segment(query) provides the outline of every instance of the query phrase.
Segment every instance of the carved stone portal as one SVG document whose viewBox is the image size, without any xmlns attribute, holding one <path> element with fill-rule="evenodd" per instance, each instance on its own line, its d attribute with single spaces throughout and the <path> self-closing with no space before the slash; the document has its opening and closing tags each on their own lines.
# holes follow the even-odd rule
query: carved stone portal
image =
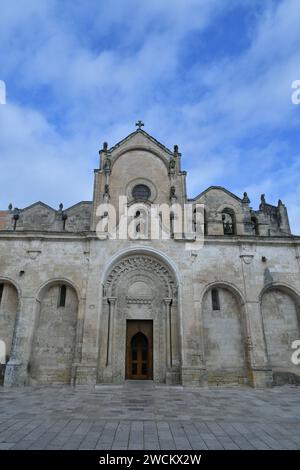
<svg viewBox="0 0 300 470">
<path fill-rule="evenodd" d="M 170 269 L 161 261 L 151 256 L 139 254 L 127 256 L 114 265 L 108 275 L 104 284 L 104 291 L 102 317 L 100 328 L 100 343 L 98 377 L 98 382 L 113 383 L 120 383 L 124 381 L 126 376 L 126 326 L 129 320 L 150 320 L 153 324 L 153 380 L 158 383 L 180 383 L 180 365 L 179 322 L 176 279 Z"/>
</svg>

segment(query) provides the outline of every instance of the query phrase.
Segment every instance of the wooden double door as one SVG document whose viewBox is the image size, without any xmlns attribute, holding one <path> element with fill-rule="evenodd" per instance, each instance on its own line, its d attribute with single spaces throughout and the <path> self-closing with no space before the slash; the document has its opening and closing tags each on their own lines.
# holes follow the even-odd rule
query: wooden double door
<svg viewBox="0 0 300 470">
<path fill-rule="evenodd" d="M 135 380 L 153 380 L 153 320 L 127 320 L 126 345 L 126 379 Z"/>
</svg>

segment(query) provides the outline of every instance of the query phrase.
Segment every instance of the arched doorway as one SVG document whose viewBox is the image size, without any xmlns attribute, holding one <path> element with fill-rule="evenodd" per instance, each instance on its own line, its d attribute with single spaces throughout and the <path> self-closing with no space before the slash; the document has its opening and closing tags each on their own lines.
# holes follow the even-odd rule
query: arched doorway
<svg viewBox="0 0 300 470">
<path fill-rule="evenodd" d="M 132 380 L 151 380 L 153 377 L 153 322 L 150 320 L 127 320 L 126 356 L 126 378 Z"/>
<path fill-rule="evenodd" d="M 99 338 L 98 382 L 115 383 L 121 383 L 127 378 L 153 379 L 157 383 L 180 383 L 180 369 L 181 363 L 177 290 L 177 283 L 174 274 L 164 261 L 154 256 L 142 253 L 135 253 L 123 257 L 114 264 L 109 271 L 104 281 L 104 291 Z M 137 343 L 131 343 L 133 336 L 138 333 L 143 334 L 147 340 L 147 363 L 143 362 L 142 344 L 146 344 L 141 335 L 136 337 Z M 136 350 L 138 359 L 133 359 Z"/>
</svg>

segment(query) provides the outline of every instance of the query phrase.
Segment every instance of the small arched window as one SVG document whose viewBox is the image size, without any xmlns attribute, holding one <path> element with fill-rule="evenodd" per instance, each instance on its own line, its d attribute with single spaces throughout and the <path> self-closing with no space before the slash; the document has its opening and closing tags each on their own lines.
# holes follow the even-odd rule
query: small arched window
<svg viewBox="0 0 300 470">
<path fill-rule="evenodd" d="M 66 285 L 61 285 L 59 290 L 59 294 L 58 305 L 60 307 L 65 307 L 66 301 L 66 293 L 67 289 Z"/>
<path fill-rule="evenodd" d="M 220 306 L 219 293 L 217 289 L 212 289 L 211 292 L 212 306 L 212 310 L 214 310 L 215 311 L 220 310 Z"/>
<path fill-rule="evenodd" d="M 1 306 L 2 296 L 3 298 L 4 285 L 3 283 L 0 283 L 0 304 Z"/>
<path fill-rule="evenodd" d="M 202 234 L 202 229 L 205 236 L 208 232 L 207 225 L 207 214 L 205 209 L 201 208 L 197 210 L 197 208 L 196 207 L 193 211 L 193 231 L 196 232 L 198 231 L 196 230 L 200 230 L 200 227 L 198 227 L 198 224 L 201 225 L 201 232 Z"/>
<path fill-rule="evenodd" d="M 148 224 L 149 224 L 147 211 L 143 208 L 140 208 L 134 212 L 133 221 L 134 219 L 134 229 L 135 233 L 138 237 L 139 238 L 147 238 L 148 234 Z"/>
<path fill-rule="evenodd" d="M 204 235 L 207 235 L 208 233 L 208 228 L 207 217 L 207 213 L 205 209 L 204 210 L 203 214 L 204 220 Z"/>
<path fill-rule="evenodd" d="M 173 212 L 170 212 L 170 237 L 173 238 L 174 238 L 174 219 L 175 217 Z"/>
<path fill-rule="evenodd" d="M 252 215 L 251 220 L 253 234 L 258 235 L 259 235 L 259 226 L 257 217 L 253 216 Z"/>
<path fill-rule="evenodd" d="M 236 229 L 235 214 L 233 210 L 231 209 L 225 209 L 222 211 L 222 215 L 223 231 L 224 235 L 235 235 L 236 233 Z"/>
</svg>

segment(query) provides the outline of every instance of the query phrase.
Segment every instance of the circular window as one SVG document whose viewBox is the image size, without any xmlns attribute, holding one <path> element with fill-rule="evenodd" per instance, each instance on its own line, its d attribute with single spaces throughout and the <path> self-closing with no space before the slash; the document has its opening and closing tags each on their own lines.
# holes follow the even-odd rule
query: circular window
<svg viewBox="0 0 300 470">
<path fill-rule="evenodd" d="M 150 191 L 149 187 L 143 184 L 139 184 L 135 186 L 134 187 L 132 190 L 132 195 L 134 199 L 145 200 L 149 199 L 151 195 L 151 191 Z"/>
</svg>

